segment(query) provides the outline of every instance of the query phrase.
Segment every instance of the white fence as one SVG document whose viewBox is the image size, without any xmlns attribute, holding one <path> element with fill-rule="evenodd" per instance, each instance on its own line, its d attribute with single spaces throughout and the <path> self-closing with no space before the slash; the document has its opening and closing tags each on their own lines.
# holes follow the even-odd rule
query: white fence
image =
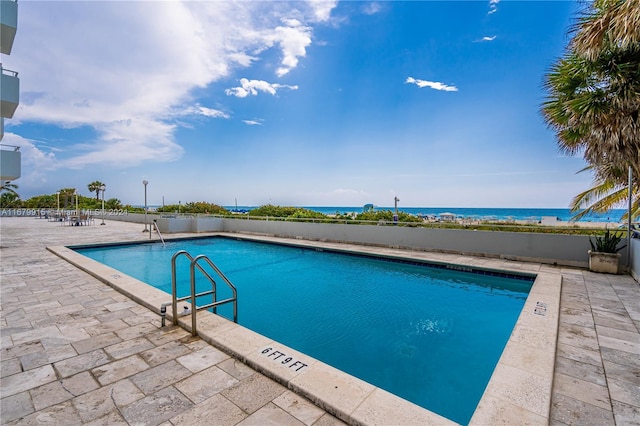
<svg viewBox="0 0 640 426">
<path fill-rule="evenodd" d="M 276 220 L 257 220 L 213 217 L 149 215 L 149 222 L 155 219 L 161 232 L 165 233 L 184 232 L 219 232 L 246 233 L 311 240 L 345 242 L 360 244 L 472 255 L 577 267 L 588 267 L 589 236 L 584 235 L 571 235 L 548 233 L 493 231 L 476 231 L 468 229 L 445 229 L 421 227 L 362 225 L 331 223 L 317 223 Z M 144 214 L 129 214 L 112 219 L 144 223 Z M 620 265 L 627 265 L 626 249 L 621 252 Z M 640 270 L 640 260 L 639 265 L 635 270 Z"/>
<path fill-rule="evenodd" d="M 472 255 L 577 267 L 588 267 L 589 236 L 584 235 L 571 235 L 548 233 L 493 231 L 485 231 L 466 229 L 448 229 L 421 227 L 361 225 L 333 223 L 316 223 L 281 220 L 254 220 L 243 216 L 236 218 L 227 218 L 207 216 L 148 214 L 146 220 L 149 224 L 155 220 L 160 231 L 164 233 L 193 232 L 216 232 L 247 233 L 299 239 L 342 242 L 389 247 Z M 640 239 L 631 239 L 630 272 L 637 281 L 640 276 Z M 145 224 L 145 214 L 113 211 L 105 214 L 105 219 Z M 19 209 L 15 211 L 6 210 L 6 216 L 40 217 L 41 212 L 36 209 Z M 620 265 L 627 266 L 627 248 L 621 251 Z M 101 218 L 100 211 L 95 217 Z"/>
</svg>

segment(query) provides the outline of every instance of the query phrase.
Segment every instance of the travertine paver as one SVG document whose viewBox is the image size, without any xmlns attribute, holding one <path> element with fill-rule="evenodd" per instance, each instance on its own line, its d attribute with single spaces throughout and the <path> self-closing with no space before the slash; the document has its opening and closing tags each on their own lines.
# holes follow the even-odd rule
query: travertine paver
<svg viewBox="0 0 640 426">
<path fill-rule="evenodd" d="M 0 330 L 1 400 L 0 421 L 3 425 L 24 424 L 132 424 L 194 425 L 215 423 L 225 425 L 281 424 L 334 425 L 341 422 L 303 398 L 177 327 L 160 327 L 158 316 L 46 250 L 45 246 L 135 240 L 143 237 L 140 224 L 107 221 L 107 226 L 67 227 L 34 218 L 1 218 L 0 223 Z M 563 284 L 554 384 L 551 400 L 551 425 L 629 425 L 640 424 L 640 287 L 631 277 L 596 274 L 573 268 L 562 268 Z M 434 253 L 434 259 L 453 262 L 460 261 L 483 266 L 488 259 Z M 551 266 L 504 261 L 505 266 L 531 272 L 547 271 Z M 386 406 L 361 407 L 362 419 L 366 419 L 368 410 L 385 410 Z M 530 400 L 537 405 L 546 404 L 544 395 L 537 395 Z M 533 412 L 522 413 L 523 419 L 537 420 Z M 509 391 L 503 398 L 524 398 Z"/>
<path fill-rule="evenodd" d="M 629 276 L 618 276 L 582 271 L 564 275 L 558 343 L 551 412 L 551 425 L 640 425 L 640 334 L 638 328 L 640 297 L 640 286 Z"/>
<path fill-rule="evenodd" d="M 1 389 L 0 424 L 7 425 L 53 424 L 58 425 L 160 425 L 222 425 L 279 423 L 304 424 L 314 417 L 321 424 L 343 424 L 298 395 L 293 394 L 290 411 L 271 401 L 283 394 L 286 389 L 178 327 L 160 327 L 160 317 L 46 250 L 45 246 L 135 240 L 143 236 L 140 225 L 107 221 L 107 226 L 62 227 L 55 223 L 33 218 L 1 218 L 0 223 L 0 262 Z"/>
</svg>

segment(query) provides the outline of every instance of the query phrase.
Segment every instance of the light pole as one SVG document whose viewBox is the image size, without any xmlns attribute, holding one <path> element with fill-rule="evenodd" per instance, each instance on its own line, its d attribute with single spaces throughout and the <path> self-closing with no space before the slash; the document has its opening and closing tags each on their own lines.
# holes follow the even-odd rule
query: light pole
<svg viewBox="0 0 640 426">
<path fill-rule="evenodd" d="M 398 197 L 396 195 L 394 198 L 395 210 L 393 220 L 394 218 L 394 224 L 397 224 L 398 220 L 398 202 L 400 201 Z"/>
<path fill-rule="evenodd" d="M 60 191 L 56 192 L 57 198 L 57 213 L 56 218 L 59 219 L 60 213 Z"/>
<path fill-rule="evenodd" d="M 145 229 L 142 231 L 145 232 L 150 232 L 147 228 L 147 188 L 148 182 L 147 180 L 143 180 L 142 182 L 144 186 L 144 190 L 145 208 L 144 213 Z"/>
<path fill-rule="evenodd" d="M 102 220 L 101 225 L 105 225 L 104 218 L 105 214 L 104 201 L 104 193 L 106 189 L 106 185 L 103 184 L 100 188 L 100 189 L 102 193 Z"/>
</svg>

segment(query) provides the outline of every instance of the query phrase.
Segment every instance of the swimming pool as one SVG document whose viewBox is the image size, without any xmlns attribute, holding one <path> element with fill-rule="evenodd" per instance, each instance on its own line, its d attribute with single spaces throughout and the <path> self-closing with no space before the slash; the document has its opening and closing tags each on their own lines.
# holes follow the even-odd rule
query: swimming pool
<svg viewBox="0 0 640 426">
<path fill-rule="evenodd" d="M 441 268 L 426 267 L 415 261 L 405 263 L 384 261 L 367 256 L 355 256 L 222 238 L 173 241 L 164 246 L 154 244 L 78 249 L 81 253 L 170 293 L 170 257 L 178 250 L 185 249 L 194 255 L 206 253 L 238 288 L 240 324 L 460 423 L 469 421 L 514 326 L 532 283 L 530 275 L 519 280 L 498 275 L 483 275 Z M 187 261 L 178 264 L 182 284 L 188 285 Z M 219 313 L 230 318 L 231 309 L 221 308 Z"/>
</svg>

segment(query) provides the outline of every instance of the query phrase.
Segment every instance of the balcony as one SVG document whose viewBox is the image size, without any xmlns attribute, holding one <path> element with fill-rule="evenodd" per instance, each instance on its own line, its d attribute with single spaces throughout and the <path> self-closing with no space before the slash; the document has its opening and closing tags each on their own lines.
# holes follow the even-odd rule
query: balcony
<svg viewBox="0 0 640 426">
<path fill-rule="evenodd" d="M 0 144 L 0 181 L 11 181 L 17 179 L 21 176 L 21 153 L 18 146 L 4 145 Z"/>
<path fill-rule="evenodd" d="M 0 117 L 7 118 L 12 118 L 19 103 L 19 80 L 17 72 L 4 69 L 0 64 Z M 7 0 L 0 0 L 0 3 L 5 3 Z"/>
<path fill-rule="evenodd" d="M 17 28 L 17 1 L 11 0 L 0 0 L 0 53 L 9 55 L 11 52 Z"/>
</svg>

